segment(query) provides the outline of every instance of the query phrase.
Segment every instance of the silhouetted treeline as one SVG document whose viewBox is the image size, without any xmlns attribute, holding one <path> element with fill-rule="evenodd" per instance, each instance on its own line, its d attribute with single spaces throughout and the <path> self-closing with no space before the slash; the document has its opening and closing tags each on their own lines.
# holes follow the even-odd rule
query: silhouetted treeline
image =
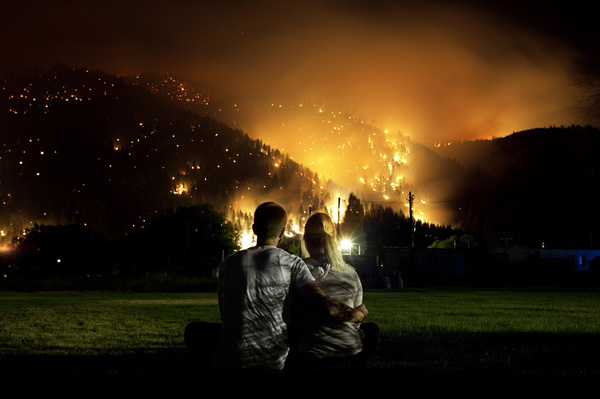
<svg viewBox="0 0 600 399">
<path fill-rule="evenodd" d="M 465 234 L 462 230 L 448 226 L 432 224 L 418 220 L 411 221 L 409 217 L 400 212 L 395 211 L 390 207 L 385 207 L 380 204 L 370 204 L 365 207 L 364 219 L 363 224 L 368 246 L 375 249 L 380 249 L 383 247 L 403 247 L 408 248 L 413 245 L 417 248 L 426 248 L 436 246 L 438 242 L 446 240 L 453 236 L 463 237 Z M 478 245 L 472 237 L 469 245 Z M 410 234 L 413 228 L 414 233 Z"/>
<path fill-rule="evenodd" d="M 238 232 L 234 225 L 208 204 L 198 206 L 182 207 L 157 216 L 145 226 L 137 228 L 118 240 L 110 240 L 103 234 L 89 227 L 81 225 L 61 225 L 57 226 L 37 225 L 23 237 L 15 240 L 13 252 L 4 254 L 0 261 L 4 278 L 15 278 L 22 277 L 34 279 L 61 278 L 125 279 L 142 277 L 154 273 L 193 277 L 211 277 L 223 258 L 238 249 Z"/>
</svg>

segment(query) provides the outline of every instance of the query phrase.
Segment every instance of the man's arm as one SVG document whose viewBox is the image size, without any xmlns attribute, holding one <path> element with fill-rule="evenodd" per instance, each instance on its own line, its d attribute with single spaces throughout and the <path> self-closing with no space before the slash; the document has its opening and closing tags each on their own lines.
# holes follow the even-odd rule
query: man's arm
<svg viewBox="0 0 600 399">
<path fill-rule="evenodd" d="M 342 303 L 331 298 L 314 282 L 311 282 L 301 287 L 299 291 L 302 297 L 317 310 L 340 321 L 359 322 L 363 321 L 366 317 L 368 313 L 367 307 L 363 304 L 356 308 L 352 308 Z"/>
</svg>

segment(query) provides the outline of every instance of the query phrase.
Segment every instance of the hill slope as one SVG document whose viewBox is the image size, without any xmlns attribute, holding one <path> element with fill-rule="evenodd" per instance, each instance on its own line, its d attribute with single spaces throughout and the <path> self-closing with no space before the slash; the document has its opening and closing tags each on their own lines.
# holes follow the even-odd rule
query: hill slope
<svg viewBox="0 0 600 399">
<path fill-rule="evenodd" d="M 499 239 L 504 235 L 513 240 L 515 245 L 533 245 L 537 246 L 598 248 L 600 237 L 600 213 L 598 209 L 600 202 L 600 130 L 590 127 L 571 126 L 536 129 L 515 133 L 504 138 L 452 144 L 437 150 L 439 154 L 455 160 L 471 173 L 470 187 L 463 193 L 461 205 L 464 210 L 461 220 L 465 227 L 495 235 Z"/>
<path fill-rule="evenodd" d="M 51 72 L 28 76 L 11 76 L 4 80 L 0 100 L 0 227 L 6 237 L 14 236 L 35 223 L 85 223 L 110 236 L 118 236 L 168 208 L 202 202 L 210 203 L 231 217 L 235 213 L 252 211 L 257 204 L 266 199 L 278 200 L 287 205 L 293 215 L 310 206 L 317 208 L 324 206 L 324 201 L 333 201 L 316 174 L 260 140 L 252 140 L 245 134 L 213 119 L 187 110 L 123 79 L 100 72 L 76 68 L 59 67 Z"/>
</svg>

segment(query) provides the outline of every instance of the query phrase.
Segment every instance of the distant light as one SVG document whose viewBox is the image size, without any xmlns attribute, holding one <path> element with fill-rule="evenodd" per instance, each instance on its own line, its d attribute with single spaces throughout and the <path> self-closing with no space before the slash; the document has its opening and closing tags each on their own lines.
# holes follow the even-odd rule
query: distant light
<svg viewBox="0 0 600 399">
<path fill-rule="evenodd" d="M 345 251 L 351 251 L 352 245 L 352 244 L 351 240 L 347 239 L 343 239 L 340 244 L 342 250 Z"/>
<path fill-rule="evenodd" d="M 254 234 L 250 232 L 244 232 L 240 235 L 239 244 L 243 250 L 250 247 L 256 244 L 256 240 Z"/>
</svg>

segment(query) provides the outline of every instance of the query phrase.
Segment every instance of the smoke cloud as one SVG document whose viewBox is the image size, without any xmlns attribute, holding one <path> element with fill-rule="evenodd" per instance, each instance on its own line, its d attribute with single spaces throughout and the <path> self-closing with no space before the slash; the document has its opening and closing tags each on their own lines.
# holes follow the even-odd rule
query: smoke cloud
<svg viewBox="0 0 600 399">
<path fill-rule="evenodd" d="M 8 54 L 6 68 L 46 66 L 57 62 L 103 69 L 110 73 L 169 72 L 203 84 L 221 94 L 245 94 L 314 99 L 356 111 L 390 130 L 399 130 L 422 142 L 435 140 L 487 138 L 529 128 L 581 122 L 574 106 L 582 93 L 572 83 L 573 63 L 576 55 L 570 41 L 539 28 L 539 20 L 523 20 L 522 15 L 534 11 L 544 20 L 545 15 L 524 5 L 522 11 L 476 6 L 468 2 L 434 2 L 379 2 L 331 1 L 277 2 L 265 1 L 237 3 L 219 2 L 148 2 L 142 6 L 132 1 L 92 3 L 61 1 L 49 5 L 39 2 L 17 2 L 7 7 L 1 41 Z"/>
</svg>

